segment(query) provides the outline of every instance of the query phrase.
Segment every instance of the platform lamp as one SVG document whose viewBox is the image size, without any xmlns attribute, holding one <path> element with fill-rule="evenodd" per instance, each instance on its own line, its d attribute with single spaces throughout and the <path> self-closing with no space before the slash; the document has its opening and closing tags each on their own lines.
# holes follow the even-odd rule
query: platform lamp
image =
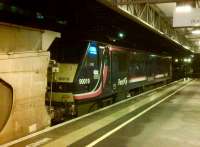
<svg viewBox="0 0 200 147">
<path fill-rule="evenodd" d="M 118 38 L 123 39 L 125 37 L 125 33 L 123 32 L 118 32 Z"/>
<path fill-rule="evenodd" d="M 192 8 L 194 8 L 196 4 L 195 1 L 187 0 L 180 2 L 176 2 L 176 12 L 179 13 L 187 13 L 191 12 Z"/>
</svg>

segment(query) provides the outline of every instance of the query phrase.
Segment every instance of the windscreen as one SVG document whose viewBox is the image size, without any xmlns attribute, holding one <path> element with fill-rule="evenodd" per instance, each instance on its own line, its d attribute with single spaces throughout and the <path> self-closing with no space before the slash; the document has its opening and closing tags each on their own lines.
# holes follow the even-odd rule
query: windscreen
<svg viewBox="0 0 200 147">
<path fill-rule="evenodd" d="M 77 85 L 77 91 L 75 92 L 79 93 L 88 92 L 94 90 L 97 85 L 100 78 L 100 71 L 101 73 L 100 64 L 100 60 L 102 60 L 98 57 L 101 56 L 100 49 L 98 48 L 98 44 L 95 42 L 92 42 L 88 43 L 86 54 L 80 69 L 79 75 L 78 75 L 76 83 Z"/>
<path fill-rule="evenodd" d="M 57 38 L 51 45 L 49 50 L 51 54 L 51 59 L 54 60 L 55 60 L 60 63 L 80 63 L 80 62 L 83 57 L 87 47 L 87 42 L 74 40 L 66 40 Z"/>
</svg>

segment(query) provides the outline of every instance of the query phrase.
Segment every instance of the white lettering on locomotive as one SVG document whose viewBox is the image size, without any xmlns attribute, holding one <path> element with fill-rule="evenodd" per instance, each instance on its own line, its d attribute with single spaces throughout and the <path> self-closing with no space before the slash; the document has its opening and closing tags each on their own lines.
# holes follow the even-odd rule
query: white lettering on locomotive
<svg viewBox="0 0 200 147">
<path fill-rule="evenodd" d="M 94 80 L 99 79 L 99 71 L 98 70 L 94 70 L 93 73 L 93 79 L 96 79 Z"/>
<path fill-rule="evenodd" d="M 90 79 L 88 78 L 84 79 L 79 79 L 79 84 L 82 85 L 90 84 Z"/>
<path fill-rule="evenodd" d="M 127 85 L 127 77 L 126 77 L 122 79 L 118 79 L 118 85 L 120 86 Z"/>
</svg>

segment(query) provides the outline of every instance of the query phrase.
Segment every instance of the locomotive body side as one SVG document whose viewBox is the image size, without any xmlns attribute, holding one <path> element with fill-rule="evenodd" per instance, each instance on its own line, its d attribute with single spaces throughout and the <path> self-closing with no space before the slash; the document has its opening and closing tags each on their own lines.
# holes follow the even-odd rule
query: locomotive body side
<svg viewBox="0 0 200 147">
<path fill-rule="evenodd" d="M 137 89 L 148 85 L 160 82 L 166 81 L 171 78 L 171 59 L 167 57 L 155 55 L 142 51 L 128 49 L 110 45 L 110 44 L 101 43 L 94 41 L 89 41 L 87 44 L 86 49 L 80 62 L 72 64 L 68 63 L 59 63 L 59 71 L 55 73 L 53 80 L 48 84 L 53 86 L 48 92 L 48 97 L 51 97 L 52 105 L 59 104 L 59 108 L 61 106 L 62 110 L 59 110 L 59 113 L 64 112 L 62 113 L 76 116 L 81 115 L 102 107 L 105 106 L 104 102 L 106 101 L 107 104 L 111 104 L 115 102 L 127 98 L 128 93 L 134 94 Z"/>
<path fill-rule="evenodd" d="M 111 60 L 112 68 L 111 72 L 112 86 L 113 90 L 114 90 L 119 94 L 118 98 L 119 100 L 123 99 L 129 95 L 129 94 L 133 95 L 137 94 L 138 90 L 142 90 L 143 92 L 143 87 L 154 84 L 164 82 L 166 82 L 171 79 L 171 57 L 165 56 L 161 56 L 157 55 L 147 52 L 136 50 L 130 50 L 116 47 L 112 47 L 114 48 L 111 48 L 112 53 L 111 54 L 112 62 Z"/>
</svg>

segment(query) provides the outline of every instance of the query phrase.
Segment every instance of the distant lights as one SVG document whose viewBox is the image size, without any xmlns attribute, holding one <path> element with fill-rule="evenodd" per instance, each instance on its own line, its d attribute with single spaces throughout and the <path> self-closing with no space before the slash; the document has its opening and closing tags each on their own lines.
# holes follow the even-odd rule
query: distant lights
<svg viewBox="0 0 200 147">
<path fill-rule="evenodd" d="M 200 30 L 194 30 L 193 29 L 192 34 L 196 35 L 200 35 Z"/>
<path fill-rule="evenodd" d="M 149 56 L 154 57 L 157 55 L 152 54 Z"/>
<path fill-rule="evenodd" d="M 40 12 L 36 12 L 36 18 L 40 20 L 44 19 L 44 17 Z"/>
<path fill-rule="evenodd" d="M 125 36 L 126 35 L 122 32 L 119 32 L 118 35 L 119 38 L 123 39 Z"/>
<path fill-rule="evenodd" d="M 187 63 L 191 63 L 192 59 L 191 61 L 191 58 L 184 58 L 184 62 Z"/>
<path fill-rule="evenodd" d="M 178 62 L 178 59 L 175 59 L 175 62 Z"/>
<path fill-rule="evenodd" d="M 190 5 L 180 5 L 182 6 L 177 6 L 176 8 L 176 12 L 179 13 L 187 13 L 191 12 L 192 8 Z"/>
<path fill-rule="evenodd" d="M 57 23 L 62 25 L 66 25 L 67 23 L 67 21 L 65 20 L 58 20 Z"/>
</svg>

